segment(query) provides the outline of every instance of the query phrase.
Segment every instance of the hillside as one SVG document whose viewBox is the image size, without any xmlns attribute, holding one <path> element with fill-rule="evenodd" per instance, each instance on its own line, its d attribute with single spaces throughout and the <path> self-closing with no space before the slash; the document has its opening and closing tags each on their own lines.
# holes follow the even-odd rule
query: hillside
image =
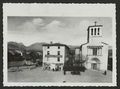
<svg viewBox="0 0 120 89">
<path fill-rule="evenodd" d="M 32 51 L 32 50 L 35 51 L 42 51 L 42 45 L 45 44 L 47 43 L 43 42 L 39 43 L 40 42 L 36 43 L 35 43 L 29 46 L 26 46 L 22 43 L 12 42 L 8 42 L 8 49 L 15 49 L 23 51 L 23 50 Z M 77 47 L 78 47 L 80 46 L 76 46 L 68 45 L 68 47 L 72 50 L 73 50 Z"/>
<path fill-rule="evenodd" d="M 14 50 L 14 49 L 23 51 L 24 50 L 27 48 L 23 45 L 25 44 L 14 42 L 8 42 L 8 49 L 10 50 Z"/>
<path fill-rule="evenodd" d="M 74 49 L 79 47 L 81 46 L 77 46 L 73 45 L 75 46 L 72 45 L 68 45 L 68 47 L 72 50 L 76 50 Z"/>
<path fill-rule="evenodd" d="M 45 44 L 44 42 L 40 43 L 35 43 L 29 46 L 26 46 L 22 43 L 12 42 L 8 42 L 8 49 L 11 50 L 17 50 L 24 51 L 22 50 L 32 51 L 30 50 L 37 51 L 42 51 L 42 45 Z"/>
<path fill-rule="evenodd" d="M 22 43 L 12 42 L 8 42 L 8 49 L 14 49 L 24 51 L 22 50 L 33 51 L 31 50 L 36 51 L 42 51 L 42 45 L 47 43 L 43 42 L 39 43 L 35 43 L 29 46 L 26 46 Z M 78 46 L 68 45 L 68 47 L 72 50 L 74 50 L 76 47 L 80 47 Z M 112 51 L 112 46 L 109 46 L 109 51 Z"/>
<path fill-rule="evenodd" d="M 38 51 L 42 51 L 42 45 L 45 44 L 47 44 L 43 42 L 41 43 L 35 43 L 27 47 L 26 46 L 26 50 L 31 50 Z"/>
</svg>

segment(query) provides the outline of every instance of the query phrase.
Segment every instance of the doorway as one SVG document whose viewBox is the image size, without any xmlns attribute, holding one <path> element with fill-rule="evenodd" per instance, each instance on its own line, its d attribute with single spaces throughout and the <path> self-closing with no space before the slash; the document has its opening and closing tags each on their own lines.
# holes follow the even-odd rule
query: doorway
<svg viewBox="0 0 120 89">
<path fill-rule="evenodd" d="M 100 68 L 100 62 L 98 58 L 92 58 L 91 63 L 91 69 L 95 70 L 99 70 Z"/>
<path fill-rule="evenodd" d="M 92 63 L 91 65 L 91 69 L 95 70 L 99 69 L 97 67 L 97 63 Z"/>
</svg>

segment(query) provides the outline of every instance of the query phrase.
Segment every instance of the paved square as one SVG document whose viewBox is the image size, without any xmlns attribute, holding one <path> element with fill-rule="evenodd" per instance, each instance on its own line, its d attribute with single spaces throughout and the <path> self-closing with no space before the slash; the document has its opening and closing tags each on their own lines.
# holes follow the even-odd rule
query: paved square
<svg viewBox="0 0 120 89">
<path fill-rule="evenodd" d="M 59 82 L 57 83 L 62 82 L 77 82 L 75 83 L 83 82 L 92 83 L 90 82 L 97 83 L 111 83 L 112 81 L 112 73 L 111 71 L 107 71 L 107 75 L 103 75 L 103 72 L 99 71 L 87 70 L 85 72 L 81 72 L 81 74 L 79 75 L 73 75 L 69 72 L 68 71 L 66 75 L 63 74 L 63 71 L 56 71 L 56 72 L 45 70 L 46 71 L 42 70 L 42 68 L 41 67 L 37 67 L 37 68 L 31 70 L 27 69 L 22 69 L 22 71 L 16 72 L 8 72 L 8 82 Z"/>
</svg>

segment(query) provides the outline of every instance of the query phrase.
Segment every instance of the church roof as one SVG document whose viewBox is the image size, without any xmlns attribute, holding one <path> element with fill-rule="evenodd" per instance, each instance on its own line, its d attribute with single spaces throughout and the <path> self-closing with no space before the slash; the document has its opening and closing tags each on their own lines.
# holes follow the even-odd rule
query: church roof
<svg viewBox="0 0 120 89">
<path fill-rule="evenodd" d="M 95 27 L 102 27 L 104 25 L 91 25 L 90 27 L 89 25 L 87 30 L 88 30 L 90 29 L 88 28 Z"/>
<path fill-rule="evenodd" d="M 85 43 L 80 46 L 80 51 L 82 48 L 82 46 L 88 44 L 88 43 L 89 42 Z"/>
<path fill-rule="evenodd" d="M 103 44 L 108 45 L 110 45 L 104 42 L 101 42 Z"/>
<path fill-rule="evenodd" d="M 100 43 L 91 44 L 88 46 L 103 46 L 99 44 L 102 43 L 100 44 L 110 45 L 104 42 L 100 42 Z M 80 46 L 80 50 L 81 49 L 83 45 L 89 44 L 89 42 L 87 43 L 85 43 Z"/>
<path fill-rule="evenodd" d="M 88 26 L 88 28 L 91 27 L 102 27 L 104 25 L 90 25 L 92 26 Z"/>
</svg>

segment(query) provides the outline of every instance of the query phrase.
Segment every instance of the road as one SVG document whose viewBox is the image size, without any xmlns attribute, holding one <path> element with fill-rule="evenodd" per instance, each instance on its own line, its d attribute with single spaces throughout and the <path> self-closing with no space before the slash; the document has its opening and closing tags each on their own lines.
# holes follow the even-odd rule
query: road
<svg viewBox="0 0 120 89">
<path fill-rule="evenodd" d="M 111 71 L 107 71 L 107 75 L 103 75 L 103 72 L 99 71 L 89 70 L 84 71 L 86 72 L 81 72 L 81 74 L 79 75 L 73 75 L 69 72 L 68 71 L 66 75 L 63 75 L 63 71 L 59 71 L 55 72 L 46 70 L 44 72 L 44 69 L 43 71 L 41 67 L 37 67 L 37 68 L 31 70 L 27 69 L 23 69 L 23 71 L 15 72 L 8 72 L 8 82 L 77 82 L 77 83 L 81 82 L 85 82 L 90 83 L 88 82 L 92 83 L 90 82 L 97 83 L 104 83 L 102 82 L 108 83 L 112 82 L 112 73 Z"/>
</svg>

